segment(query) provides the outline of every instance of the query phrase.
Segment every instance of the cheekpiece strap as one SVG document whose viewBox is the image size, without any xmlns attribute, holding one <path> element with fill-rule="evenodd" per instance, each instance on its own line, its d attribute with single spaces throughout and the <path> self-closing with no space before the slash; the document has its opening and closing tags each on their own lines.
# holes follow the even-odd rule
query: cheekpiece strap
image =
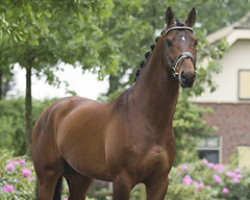
<svg viewBox="0 0 250 200">
<path fill-rule="evenodd" d="M 174 63 L 172 61 L 169 54 L 168 53 L 167 48 L 167 44 L 166 39 L 164 39 L 165 55 L 169 64 L 169 65 L 171 68 L 172 69 L 174 78 L 178 78 L 178 73 L 176 72 L 176 68 L 180 61 L 182 61 L 186 58 L 190 58 L 192 61 L 194 66 L 194 70 L 196 70 L 196 62 L 191 53 L 189 52 L 182 52 L 177 58 Z M 175 26 L 177 27 L 173 27 L 167 30 L 166 31 L 164 37 L 166 37 L 169 32 L 173 30 L 189 30 L 193 32 L 193 29 L 191 27 L 183 26 Z"/>
</svg>

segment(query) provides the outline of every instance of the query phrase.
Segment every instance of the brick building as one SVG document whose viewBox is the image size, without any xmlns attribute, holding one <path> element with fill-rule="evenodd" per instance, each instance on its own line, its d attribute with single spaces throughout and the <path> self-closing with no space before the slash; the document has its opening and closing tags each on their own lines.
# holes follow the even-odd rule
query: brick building
<svg viewBox="0 0 250 200">
<path fill-rule="evenodd" d="M 211 93 L 207 90 L 203 95 L 193 100 L 195 102 L 200 106 L 213 108 L 214 112 L 213 114 L 204 114 L 204 118 L 209 125 L 218 127 L 217 136 L 212 136 L 208 138 L 205 138 L 200 142 L 198 150 L 200 154 L 200 157 L 205 157 L 212 162 L 224 163 L 228 163 L 232 155 L 236 155 L 236 156 L 241 167 L 245 166 L 250 167 L 250 12 L 245 17 L 231 25 L 211 34 L 207 37 L 208 41 L 213 44 L 226 37 L 230 49 L 225 53 L 223 57 L 219 62 L 223 68 L 220 74 L 214 75 L 214 79 L 213 79 L 218 86 L 215 92 Z"/>
</svg>

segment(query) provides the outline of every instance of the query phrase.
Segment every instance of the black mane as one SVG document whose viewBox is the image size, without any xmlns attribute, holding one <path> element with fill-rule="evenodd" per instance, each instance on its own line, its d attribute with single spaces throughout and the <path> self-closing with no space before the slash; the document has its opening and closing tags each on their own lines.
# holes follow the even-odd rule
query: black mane
<svg viewBox="0 0 250 200">
<path fill-rule="evenodd" d="M 176 19 L 178 20 L 175 20 L 177 26 L 184 26 L 184 23 L 180 20 Z"/>
<path fill-rule="evenodd" d="M 141 73 L 141 72 L 144 67 L 146 63 L 148 58 L 152 53 L 159 38 L 158 36 L 155 40 L 155 44 L 151 44 L 150 49 L 151 47 L 151 51 L 150 51 L 146 53 L 145 54 L 145 58 L 140 64 L 140 68 L 136 71 L 135 78 L 134 80 L 136 81 Z M 164 31 L 161 32 L 161 33 L 162 34 Z"/>
</svg>

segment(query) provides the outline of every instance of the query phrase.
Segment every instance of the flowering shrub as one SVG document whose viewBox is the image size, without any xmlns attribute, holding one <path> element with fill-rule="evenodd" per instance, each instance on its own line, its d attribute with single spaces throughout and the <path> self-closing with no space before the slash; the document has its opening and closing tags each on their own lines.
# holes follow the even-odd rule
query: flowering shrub
<svg viewBox="0 0 250 200">
<path fill-rule="evenodd" d="M 250 200 L 250 169 L 234 169 L 227 167 L 223 165 L 210 163 L 204 159 L 204 160 L 191 164 L 187 165 L 187 164 L 172 169 L 169 178 L 169 187 L 166 199 L 175 200 L 236 200 Z"/>
<path fill-rule="evenodd" d="M 250 200 L 250 169 L 234 169 L 223 165 L 210 163 L 206 159 L 192 164 L 186 164 L 172 169 L 169 178 L 169 187 L 167 195 L 165 199 L 168 200 Z M 0 199 L 11 200 L 21 200 L 34 199 L 35 193 L 35 174 L 31 163 L 22 158 L 11 159 L 11 154 L 6 151 L 0 151 Z M 139 186 L 131 192 L 131 199 L 141 199 L 142 193 Z M 67 200 L 67 187 L 64 187 L 63 199 Z M 88 200 L 93 200 L 96 198 L 91 198 Z"/>
<path fill-rule="evenodd" d="M 34 199 L 35 189 L 35 174 L 32 166 L 30 162 L 26 162 L 26 160 L 22 158 L 15 159 L 15 160 L 11 159 L 11 154 L 6 151 L 1 150 L 3 151 L 0 151 L 0 199 L 13 200 L 21 200 Z"/>
</svg>

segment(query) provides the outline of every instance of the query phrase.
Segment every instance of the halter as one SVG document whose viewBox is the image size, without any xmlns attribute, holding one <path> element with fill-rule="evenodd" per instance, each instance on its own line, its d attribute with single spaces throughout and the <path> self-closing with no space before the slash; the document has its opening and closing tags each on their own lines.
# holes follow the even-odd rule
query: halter
<svg viewBox="0 0 250 200">
<path fill-rule="evenodd" d="M 181 61 L 181 63 L 185 60 L 183 59 L 189 58 L 191 59 L 194 67 L 195 72 L 196 70 L 196 61 L 190 52 L 183 52 L 178 56 L 174 62 L 174 64 L 172 61 L 169 54 L 168 55 L 167 44 L 166 39 L 164 39 L 164 47 L 165 55 L 167 59 L 169 65 L 172 71 L 173 77 L 176 79 L 178 79 L 178 71 L 177 73 L 176 68 Z M 177 27 L 173 27 L 167 30 L 164 36 L 165 38 L 169 32 L 173 30 L 189 30 L 193 32 L 193 29 L 191 27 L 181 26 L 175 26 Z"/>
</svg>

